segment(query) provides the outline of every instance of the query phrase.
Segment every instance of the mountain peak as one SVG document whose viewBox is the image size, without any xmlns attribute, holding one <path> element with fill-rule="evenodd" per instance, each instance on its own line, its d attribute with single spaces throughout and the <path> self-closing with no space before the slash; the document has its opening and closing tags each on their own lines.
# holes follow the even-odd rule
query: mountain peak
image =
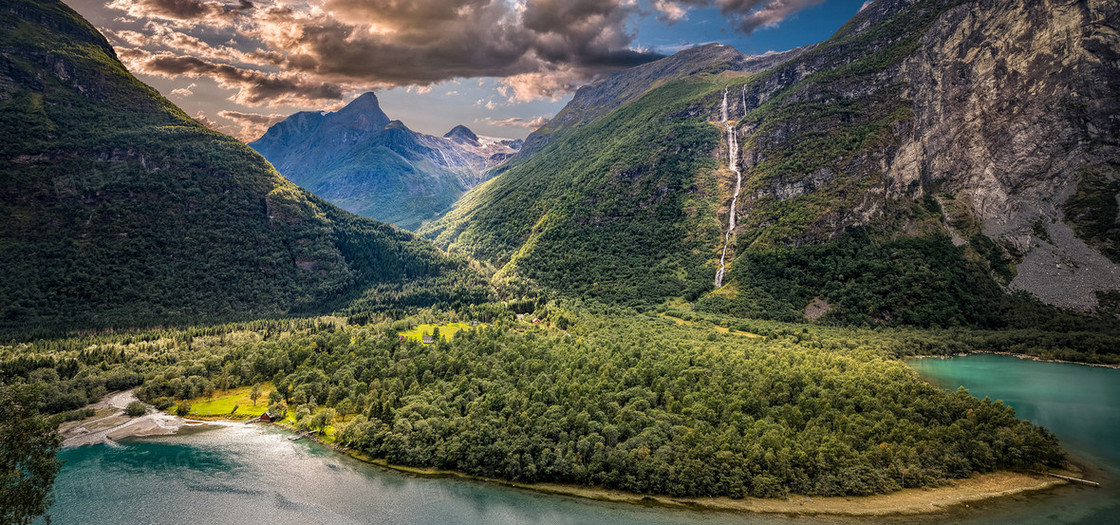
<svg viewBox="0 0 1120 525">
<path fill-rule="evenodd" d="M 478 136 L 470 129 L 463 125 L 457 125 L 444 135 L 444 137 L 460 144 L 468 144 L 474 146 L 479 146 Z"/>
<path fill-rule="evenodd" d="M 376 92 L 365 92 L 357 97 L 346 106 L 348 107 L 352 106 L 357 107 L 367 106 L 368 107 L 377 107 L 379 110 L 379 101 L 375 93 Z"/>
<path fill-rule="evenodd" d="M 380 107 L 377 96 L 372 92 L 366 92 L 356 98 L 344 107 L 329 117 L 333 120 L 365 129 L 377 129 L 389 124 L 390 119 Z"/>
</svg>

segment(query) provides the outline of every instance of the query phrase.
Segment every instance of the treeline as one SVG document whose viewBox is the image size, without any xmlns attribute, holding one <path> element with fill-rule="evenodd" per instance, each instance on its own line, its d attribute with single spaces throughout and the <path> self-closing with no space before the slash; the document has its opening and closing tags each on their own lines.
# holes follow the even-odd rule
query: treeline
<svg viewBox="0 0 1120 525">
<path fill-rule="evenodd" d="M 459 333 L 453 341 L 430 345 L 398 340 L 392 320 L 357 327 L 334 321 L 300 329 L 244 330 L 177 340 L 169 334 L 126 343 L 107 343 L 102 364 L 84 364 L 76 347 L 22 348 L 24 354 L 50 356 L 56 364 L 78 360 L 82 369 L 68 381 L 48 366 L 20 376 L 27 380 L 72 385 L 105 380 L 114 374 L 140 374 L 142 396 L 149 401 L 204 396 L 210 389 L 271 381 L 277 392 L 269 402 L 293 415 L 302 426 L 335 425 L 338 441 L 393 463 L 444 468 L 518 481 L 575 483 L 637 492 L 689 496 L 779 496 L 789 492 L 828 495 L 885 493 L 904 487 L 930 486 L 977 472 L 1060 464 L 1063 455 L 1051 433 L 1016 418 L 1012 409 L 962 393 L 944 394 L 894 358 L 896 338 L 860 338 L 858 333 L 777 332 L 764 339 L 717 333 L 705 325 L 679 326 L 664 318 L 578 315 L 545 305 L 535 313 L 554 319 L 579 317 L 567 330 L 498 319 L 489 328 Z"/>
<path fill-rule="evenodd" d="M 110 392 L 136 387 L 168 366 L 201 356 L 223 355 L 234 342 L 249 338 L 266 340 L 301 333 L 324 332 L 332 329 L 343 320 L 336 318 L 299 318 L 278 320 L 262 320 L 231 324 L 159 330 L 106 332 L 74 337 L 40 339 L 34 342 L 0 346 L 0 381 L 38 383 L 45 412 L 54 413 L 75 410 L 94 402 Z M 183 390 L 183 397 L 198 397 L 191 391 Z"/>
<path fill-rule="evenodd" d="M 1051 325 L 1057 328 L 1049 330 L 1041 328 L 1012 328 L 997 330 L 988 330 L 957 327 L 942 329 L 920 329 L 909 327 L 859 327 L 783 322 L 760 319 L 744 319 L 733 316 L 682 310 L 660 305 L 652 311 L 671 317 L 709 327 L 714 326 L 771 337 L 792 337 L 795 341 L 826 340 L 835 338 L 858 339 L 878 348 L 889 348 L 894 356 L 901 357 L 923 355 L 947 355 L 978 352 L 1000 352 L 1029 355 L 1045 359 L 1054 359 L 1097 364 L 1120 364 L 1120 334 L 1109 328 L 1107 320 L 1071 314 L 1064 318 L 1060 315 L 1051 316 L 1047 321 L 1039 320 L 1035 326 Z"/>
<path fill-rule="evenodd" d="M 1032 330 L 1041 337 L 1049 337 L 1043 332 L 1097 334 L 1114 340 L 1120 337 L 1120 325 L 1110 311 L 1080 313 L 1045 305 L 1025 292 L 1005 293 L 996 280 L 1010 281 L 1013 268 L 1001 249 L 986 237 L 977 234 L 968 246 L 955 246 L 947 235 L 938 234 L 921 237 L 892 238 L 868 228 L 852 227 L 833 242 L 795 247 L 750 248 L 737 258 L 729 273 L 735 292 L 730 294 L 709 294 L 696 303 L 696 310 L 727 316 L 804 323 L 806 306 L 815 299 L 824 300 L 830 307 L 816 322 L 832 326 L 947 328 L 986 330 Z"/>
</svg>

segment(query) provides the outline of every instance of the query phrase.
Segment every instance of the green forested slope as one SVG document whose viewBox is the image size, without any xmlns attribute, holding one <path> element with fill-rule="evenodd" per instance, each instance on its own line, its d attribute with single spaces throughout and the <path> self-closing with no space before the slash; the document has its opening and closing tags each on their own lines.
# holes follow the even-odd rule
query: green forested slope
<svg viewBox="0 0 1120 525">
<path fill-rule="evenodd" d="M 902 143 L 926 123 L 916 121 L 911 92 L 925 87 L 904 75 L 924 58 L 918 52 L 931 27 L 946 13 L 974 10 L 989 16 L 1011 16 L 1012 6 L 948 0 L 901 0 L 870 5 L 826 41 L 789 54 L 763 71 L 747 71 L 740 60 L 724 59 L 650 82 L 637 67 L 590 86 L 596 96 L 579 97 L 533 140 L 534 153 L 522 156 L 505 172 L 466 195 L 452 211 L 420 232 L 450 250 L 465 253 L 500 268 L 498 281 L 622 305 L 651 305 L 669 297 L 682 297 L 704 310 L 746 317 L 803 320 L 805 307 L 815 299 L 827 303 L 826 323 L 886 325 L 1003 327 L 1063 316 L 1031 298 L 1007 293 L 1024 254 L 1007 238 L 990 239 L 968 203 L 969 193 L 953 194 L 970 173 L 929 173 L 905 184 L 887 172 Z M 727 169 L 728 143 L 719 108 L 727 90 L 730 121 L 737 133 L 743 179 L 725 289 L 711 290 L 735 181 Z M 1093 208 L 1105 206 L 1111 185 L 1087 178 L 1065 209 L 1088 239 L 1106 247 L 1111 223 Z M 729 49 L 710 46 L 689 51 L 700 57 Z M 646 86 L 644 94 L 633 94 L 634 86 Z"/>
<path fill-rule="evenodd" d="M 732 121 L 738 130 L 743 151 L 744 177 L 738 233 L 731 254 L 828 240 L 843 229 L 842 217 L 861 202 L 882 174 L 867 169 L 867 150 L 882 146 L 889 125 L 908 115 L 895 87 L 856 102 L 838 93 L 855 85 L 873 83 L 874 75 L 907 55 L 928 22 L 950 4 L 928 0 L 890 17 L 871 20 L 871 26 L 855 32 L 851 23 L 830 39 L 764 71 L 749 75 L 733 71 L 742 61 L 727 57 L 729 47 L 709 46 L 686 52 L 709 67 L 683 70 L 684 76 L 641 82 L 631 79 L 640 69 L 618 73 L 592 90 L 622 90 L 620 95 L 578 100 L 580 114 L 593 115 L 587 123 L 577 120 L 549 132 L 547 143 L 532 155 L 524 156 L 507 171 L 468 194 L 445 216 L 420 232 L 450 250 L 465 253 L 503 269 L 498 277 L 523 279 L 559 293 L 630 305 L 653 303 L 674 295 L 693 300 L 711 288 L 734 180 L 727 168 L 726 134 L 718 121 L 723 90 L 728 89 Z M 754 198 L 751 194 L 790 174 L 810 173 L 823 167 L 838 173 L 823 190 L 793 199 Z M 958 266 L 966 280 L 991 282 L 983 265 L 966 265 L 964 255 L 951 250 L 947 262 Z M 747 262 L 731 264 L 730 281 L 752 301 L 769 301 L 741 277 Z M 772 309 L 725 305 L 723 298 L 702 303 L 721 311 L 768 316 Z M 778 287 L 781 302 L 800 303 L 805 282 Z M 623 94 L 627 102 L 612 110 L 595 111 L 594 100 L 612 103 Z M 899 279 L 909 266 L 893 266 L 888 258 L 879 269 Z M 902 289 L 905 302 L 923 302 L 925 290 Z M 631 94 L 633 84 L 649 86 L 644 95 Z M 968 286 L 964 282 L 932 283 L 931 287 Z M 932 231 L 928 227 L 918 235 L 926 239 Z M 947 321 L 978 321 L 949 316 Z M 686 53 L 664 60 L 681 61 Z M 721 60 L 699 60 L 714 54 Z"/>
<path fill-rule="evenodd" d="M 505 268 L 498 276 L 516 284 L 524 278 L 554 290 L 615 303 L 638 304 L 669 295 L 699 294 L 709 282 L 708 251 L 719 236 L 714 205 L 697 178 L 711 178 L 716 165 L 709 148 L 718 141 L 718 130 L 701 119 L 666 112 L 667 108 L 684 109 L 687 101 L 713 89 L 710 81 L 679 81 L 663 86 L 587 125 L 552 140 L 542 149 L 465 196 L 448 215 L 421 231 L 441 245 Z"/>
<path fill-rule="evenodd" d="M 374 286 L 386 293 L 366 297 L 367 304 L 414 306 L 484 297 L 487 293 L 463 261 L 447 258 L 430 244 L 387 225 L 354 217 L 299 189 L 279 176 L 263 158 L 236 140 L 206 129 L 128 73 L 102 36 L 68 7 L 53 1 L 14 0 L 0 7 L 0 263 L 0 326 L 18 328 L 60 326 L 73 328 L 321 310 L 341 306 Z"/>
</svg>

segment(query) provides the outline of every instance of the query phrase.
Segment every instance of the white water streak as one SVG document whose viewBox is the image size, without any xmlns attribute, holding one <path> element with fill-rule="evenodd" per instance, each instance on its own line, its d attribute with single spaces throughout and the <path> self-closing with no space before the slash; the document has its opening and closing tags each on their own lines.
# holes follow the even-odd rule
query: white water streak
<svg viewBox="0 0 1120 525">
<path fill-rule="evenodd" d="M 725 88 L 721 110 L 723 121 L 728 133 L 729 169 L 736 174 L 736 182 L 730 208 L 728 226 L 725 236 L 719 267 L 716 274 L 714 283 L 716 288 L 722 287 L 726 268 L 726 259 L 729 245 L 736 226 L 736 217 L 737 199 L 741 189 L 742 176 L 739 166 L 739 146 L 737 140 L 737 133 L 733 123 L 729 123 L 728 112 L 727 92 Z"/>
<path fill-rule="evenodd" d="M 723 95 L 723 99 L 721 108 L 722 122 L 727 123 L 729 119 L 728 114 L 728 104 L 727 95 L 728 93 L 726 88 Z"/>
</svg>

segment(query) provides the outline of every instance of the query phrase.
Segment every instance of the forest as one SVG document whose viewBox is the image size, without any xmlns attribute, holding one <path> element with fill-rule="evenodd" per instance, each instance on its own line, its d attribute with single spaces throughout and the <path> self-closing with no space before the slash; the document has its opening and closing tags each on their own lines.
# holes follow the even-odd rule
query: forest
<svg viewBox="0 0 1120 525">
<path fill-rule="evenodd" d="M 512 310 L 428 313 L 399 320 L 377 315 L 358 325 L 337 317 L 260 321 L 192 329 L 130 332 L 48 340 L 3 347 L 0 357 L 5 382 L 42 384 L 49 412 L 74 410 L 110 391 L 136 387 L 142 399 L 158 406 L 211 395 L 223 388 L 271 383 L 273 409 L 295 415 L 300 427 L 334 425 L 337 442 L 394 464 L 436 467 L 516 481 L 575 483 L 642 493 L 687 496 L 859 495 L 890 492 L 905 487 L 933 486 L 977 472 L 1059 465 L 1065 460 L 1055 438 L 1047 430 L 1017 419 L 1012 408 L 962 392 L 946 393 L 921 379 L 897 357 L 924 338 L 929 349 L 954 350 L 935 334 L 917 331 L 867 331 L 756 321 L 752 327 L 766 337 L 746 337 L 739 326 L 724 333 L 714 329 L 721 318 L 675 319 L 669 314 L 604 311 L 552 303 L 533 305 L 540 325 L 514 319 Z M 466 319 L 488 314 L 492 324 L 429 346 L 395 336 L 421 321 Z"/>
</svg>

